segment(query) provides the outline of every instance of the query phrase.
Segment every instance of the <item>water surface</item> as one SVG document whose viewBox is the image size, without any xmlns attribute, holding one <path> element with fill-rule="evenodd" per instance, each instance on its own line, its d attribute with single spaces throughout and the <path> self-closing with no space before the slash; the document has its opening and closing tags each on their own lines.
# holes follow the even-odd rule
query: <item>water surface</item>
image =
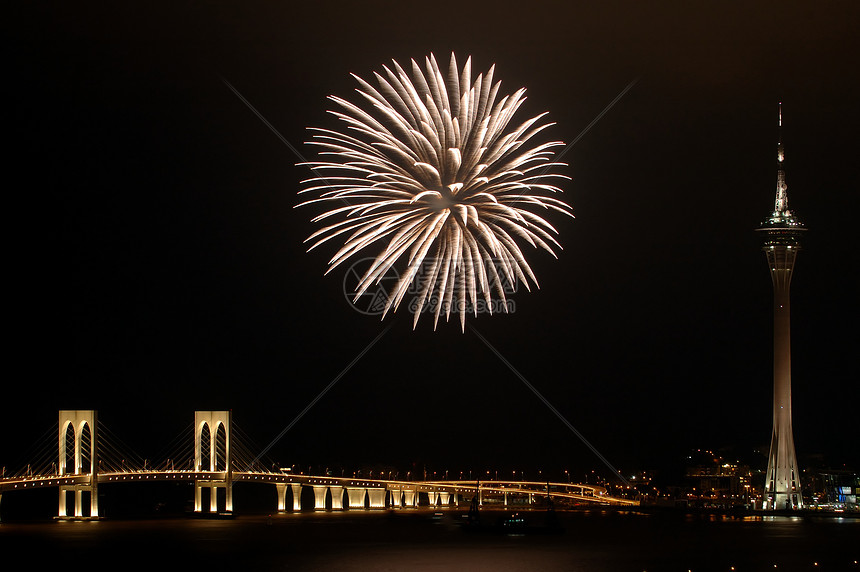
<svg viewBox="0 0 860 572">
<path fill-rule="evenodd" d="M 79 522 L 0 523 L 0 547 L 6 564 L 21 562 L 24 569 L 53 570 L 69 565 L 124 570 L 234 569 L 249 570 L 485 570 L 653 571 L 808 570 L 858 570 L 860 520 L 823 517 L 736 517 L 668 512 L 593 510 L 557 513 L 564 532 L 557 534 L 497 534 L 490 532 L 470 532 L 461 525 L 463 512 L 420 509 L 405 511 L 356 511 L 239 516 L 231 520 L 181 518 Z M 541 524 L 545 512 L 523 513 L 528 523 Z M 504 513 L 488 511 L 483 514 L 484 523 L 491 524 Z"/>
</svg>

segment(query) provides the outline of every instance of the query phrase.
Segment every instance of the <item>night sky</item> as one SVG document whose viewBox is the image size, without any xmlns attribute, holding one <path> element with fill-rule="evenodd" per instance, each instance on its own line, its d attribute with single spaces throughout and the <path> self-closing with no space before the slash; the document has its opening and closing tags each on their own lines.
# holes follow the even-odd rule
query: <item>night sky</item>
<svg viewBox="0 0 860 572">
<path fill-rule="evenodd" d="M 203 409 L 232 409 L 234 422 L 262 446 L 270 441 L 390 323 L 386 333 L 268 454 L 283 465 L 448 470 L 609 471 L 467 327 L 422 318 L 415 332 L 404 310 L 381 320 L 352 310 L 342 294 L 343 271 L 322 276 L 334 247 L 306 253 L 303 241 L 315 228 L 312 207 L 297 209 L 299 181 L 309 176 L 297 157 L 221 81 L 226 78 L 303 156 L 312 157 L 306 126 L 336 126 L 326 96 L 334 94 L 357 101 L 351 72 L 366 78 L 391 60 L 472 55 L 476 73 L 494 64 L 504 93 L 529 88 L 519 119 L 550 110 L 550 138 L 571 142 L 631 81 L 639 81 L 566 155 L 565 196 L 577 219 L 555 219 L 564 250 L 556 261 L 543 251 L 526 251 L 542 288 L 515 294 L 516 312 L 468 321 L 621 471 L 672 467 L 692 448 L 720 449 L 763 470 L 771 431 L 772 359 L 771 282 L 754 228 L 772 211 L 776 180 L 777 101 L 782 101 L 789 205 L 809 227 L 792 284 L 794 427 L 800 465 L 860 465 L 856 436 L 858 313 L 857 170 L 860 85 L 857 72 L 859 5 L 846 2 L 641 3 L 459 2 L 420 3 L 345 2 L 182 4 L 172 8 L 58 4 L 9 22 L 11 65 L 7 70 L 6 136 L 6 359 L 0 464 L 13 467 L 64 408 L 99 409 L 101 420 L 143 456 L 154 456 Z"/>
</svg>

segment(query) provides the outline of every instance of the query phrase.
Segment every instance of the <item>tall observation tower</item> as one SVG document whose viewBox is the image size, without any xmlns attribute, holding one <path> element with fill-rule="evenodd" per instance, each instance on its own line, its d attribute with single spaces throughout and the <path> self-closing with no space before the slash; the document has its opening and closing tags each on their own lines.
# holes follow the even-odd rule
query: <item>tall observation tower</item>
<svg viewBox="0 0 860 572">
<path fill-rule="evenodd" d="M 797 254 L 800 249 L 800 240 L 805 230 L 804 226 L 789 209 L 784 167 L 784 150 L 782 142 L 781 102 L 779 108 L 779 138 L 777 150 L 777 184 L 774 211 L 757 230 L 763 240 L 763 247 L 772 279 L 774 292 L 774 355 L 773 430 L 764 493 L 764 509 L 769 510 L 802 508 L 801 486 L 794 445 L 791 415 L 791 360 L 790 337 L 790 283 Z"/>
</svg>

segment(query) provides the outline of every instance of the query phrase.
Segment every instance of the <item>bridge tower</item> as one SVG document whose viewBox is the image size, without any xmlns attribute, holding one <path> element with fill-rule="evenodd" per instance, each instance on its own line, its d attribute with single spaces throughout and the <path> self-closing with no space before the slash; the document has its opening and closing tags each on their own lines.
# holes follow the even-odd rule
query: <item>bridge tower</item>
<svg viewBox="0 0 860 572">
<path fill-rule="evenodd" d="M 89 482 L 81 481 L 71 485 L 60 485 L 59 490 L 59 497 L 58 518 L 63 519 L 72 518 L 79 519 L 84 518 L 83 511 L 83 492 L 90 492 L 90 513 L 89 518 L 98 518 L 98 503 L 97 480 L 98 469 L 97 442 L 97 412 L 93 410 L 59 410 L 58 450 L 58 474 L 62 476 L 71 474 L 78 475 L 86 474 L 83 469 L 89 470 Z M 72 445 L 73 467 L 67 466 L 67 434 L 71 430 L 74 436 Z M 68 515 L 67 504 L 67 491 L 74 491 L 74 515 Z M 85 451 L 82 439 L 85 427 L 89 429 L 90 435 L 89 451 Z M 83 461 L 85 453 L 89 453 L 90 467 L 83 467 Z"/>
<path fill-rule="evenodd" d="M 210 513 L 218 512 L 218 489 L 225 489 L 225 512 L 232 513 L 232 477 L 231 436 L 232 431 L 231 420 L 231 411 L 195 411 L 194 436 L 194 471 L 198 473 L 203 472 L 214 473 L 209 479 L 195 479 L 195 512 L 202 512 L 202 487 L 210 488 Z M 223 454 L 223 469 L 217 468 L 218 454 L 216 445 L 219 428 L 224 430 L 225 444 Z M 209 448 L 208 466 L 203 467 L 203 447 Z M 209 428 L 209 443 L 203 443 L 203 428 Z"/>
<path fill-rule="evenodd" d="M 806 229 L 794 213 L 788 209 L 788 199 L 784 167 L 784 151 L 781 135 L 781 103 L 779 109 L 779 136 L 777 154 L 777 184 L 774 210 L 757 231 L 763 239 L 763 247 L 772 279 L 774 295 L 773 410 L 773 428 L 764 493 L 764 510 L 802 508 L 801 487 L 793 437 L 791 407 L 790 291 L 790 283 L 797 254 L 800 249 L 800 240 Z"/>
</svg>

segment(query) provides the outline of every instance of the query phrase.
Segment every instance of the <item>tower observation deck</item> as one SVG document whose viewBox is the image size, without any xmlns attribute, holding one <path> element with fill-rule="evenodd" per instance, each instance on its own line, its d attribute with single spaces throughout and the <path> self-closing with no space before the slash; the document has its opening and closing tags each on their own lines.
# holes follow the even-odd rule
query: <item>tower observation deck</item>
<svg viewBox="0 0 860 572">
<path fill-rule="evenodd" d="M 790 335 L 790 283 L 801 239 L 806 229 L 797 217 L 788 208 L 788 199 L 784 167 L 784 150 L 782 142 L 781 102 L 779 108 L 779 138 L 777 152 L 777 185 L 774 211 L 760 226 L 757 230 L 761 237 L 774 288 L 774 351 L 773 429 L 764 492 L 764 509 L 769 510 L 802 508 L 803 504 L 793 436 L 791 413 L 791 358 Z"/>
</svg>

